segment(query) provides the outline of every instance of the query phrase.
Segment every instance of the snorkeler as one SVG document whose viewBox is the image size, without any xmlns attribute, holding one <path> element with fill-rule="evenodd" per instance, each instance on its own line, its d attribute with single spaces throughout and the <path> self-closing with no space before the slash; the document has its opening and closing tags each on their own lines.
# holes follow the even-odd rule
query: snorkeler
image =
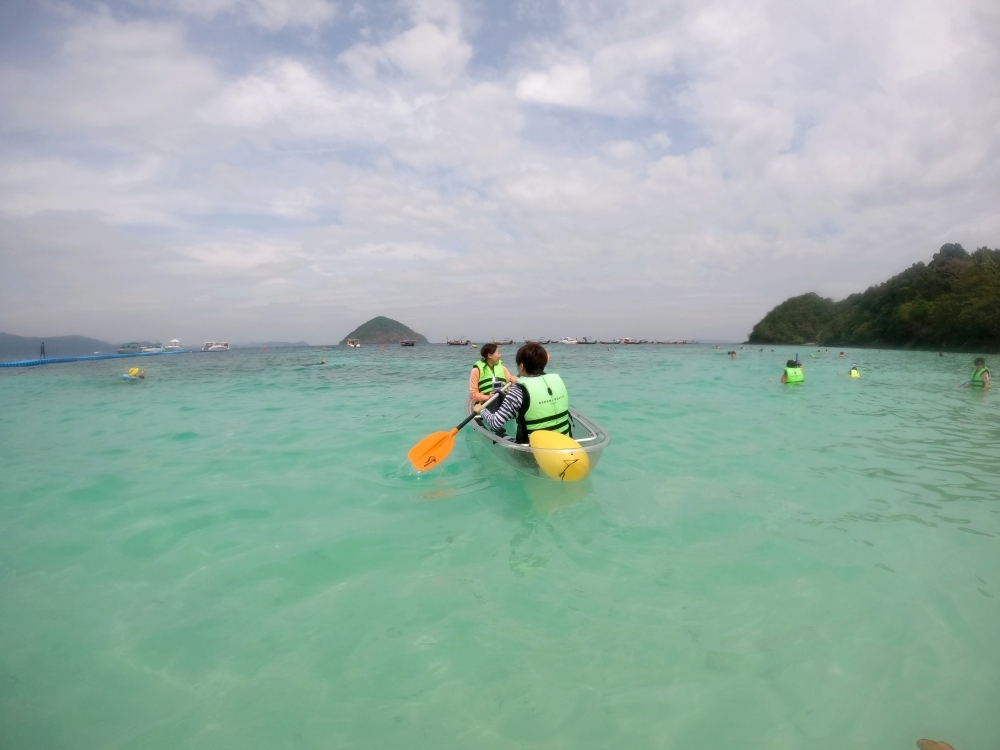
<svg viewBox="0 0 1000 750">
<path fill-rule="evenodd" d="M 801 363 L 794 360 L 788 360 L 783 374 L 780 381 L 783 384 L 795 384 L 804 382 L 804 375 L 802 369 Z"/>
<path fill-rule="evenodd" d="M 974 371 L 969 381 L 959 387 L 965 387 L 982 388 L 987 391 L 990 387 L 990 371 L 986 366 L 984 358 L 979 357 L 974 360 Z"/>
</svg>

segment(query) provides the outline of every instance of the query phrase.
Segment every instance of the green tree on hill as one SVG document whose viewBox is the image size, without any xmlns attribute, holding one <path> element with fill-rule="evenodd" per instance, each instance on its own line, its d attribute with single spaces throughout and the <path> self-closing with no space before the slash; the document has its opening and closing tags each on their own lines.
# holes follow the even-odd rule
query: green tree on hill
<svg viewBox="0 0 1000 750">
<path fill-rule="evenodd" d="M 837 309 L 837 303 L 811 292 L 800 296 L 791 298 L 772 309 L 754 328 L 748 340 L 753 343 L 781 343 L 800 344 L 810 341 L 816 341 L 820 332 L 832 319 Z"/>
<path fill-rule="evenodd" d="M 401 340 L 408 339 L 420 343 L 428 343 L 426 337 L 414 331 L 405 325 L 395 320 L 382 316 L 377 316 L 363 324 L 347 335 L 339 344 L 345 345 L 348 339 L 359 339 L 362 344 L 382 344 L 397 343 Z"/>
<path fill-rule="evenodd" d="M 928 264 L 918 263 L 887 281 L 837 302 L 809 294 L 787 300 L 770 311 L 754 328 L 749 340 L 754 343 L 800 343 L 813 340 L 829 346 L 847 345 L 997 350 L 1000 346 L 1000 251 L 982 247 L 970 255 L 960 244 L 945 244 Z"/>
</svg>

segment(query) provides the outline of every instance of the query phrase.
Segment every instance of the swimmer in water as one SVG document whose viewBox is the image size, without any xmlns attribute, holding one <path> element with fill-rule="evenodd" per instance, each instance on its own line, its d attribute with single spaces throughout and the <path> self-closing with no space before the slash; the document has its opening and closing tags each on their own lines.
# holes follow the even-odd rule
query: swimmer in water
<svg viewBox="0 0 1000 750">
<path fill-rule="evenodd" d="M 729 353 L 729 357 L 732 359 L 736 359 L 737 357 L 737 353 L 734 351 L 730 351 Z"/>
<path fill-rule="evenodd" d="M 855 363 L 851 368 L 849 372 L 849 378 L 861 378 L 858 367 Z"/>
<path fill-rule="evenodd" d="M 970 379 L 959 387 L 981 388 L 987 391 L 990 387 L 990 372 L 988 367 L 986 366 L 984 358 L 979 357 L 974 360 L 974 370 Z"/>
<path fill-rule="evenodd" d="M 845 352 L 841 351 L 838 356 L 839 357 L 843 358 L 847 356 L 846 355 Z"/>
<path fill-rule="evenodd" d="M 783 384 L 792 384 L 805 382 L 801 364 L 795 360 L 787 360 L 786 367 L 780 381 Z"/>
</svg>

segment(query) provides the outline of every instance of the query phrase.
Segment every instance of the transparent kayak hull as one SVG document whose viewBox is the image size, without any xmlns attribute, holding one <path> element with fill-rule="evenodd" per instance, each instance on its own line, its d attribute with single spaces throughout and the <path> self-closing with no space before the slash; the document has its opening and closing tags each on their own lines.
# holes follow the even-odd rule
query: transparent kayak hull
<svg viewBox="0 0 1000 750">
<path fill-rule="evenodd" d="M 568 464 L 577 460 L 580 452 L 585 453 L 589 468 L 581 477 L 578 471 L 571 475 L 570 481 L 575 481 L 589 475 L 597 465 L 604 450 L 611 442 L 610 435 L 595 422 L 571 407 L 570 414 L 572 421 L 572 437 L 580 444 L 580 448 L 571 450 L 533 448 L 529 445 L 516 443 L 509 439 L 499 436 L 480 424 L 478 419 L 474 419 L 468 426 L 474 434 L 474 439 L 499 460 L 526 474 L 559 481 L 569 478 L 551 470 L 544 470 L 539 464 L 539 458 L 545 467 L 563 463 Z M 466 404 L 466 415 L 471 414 L 475 402 L 469 399 Z M 509 434 L 513 432 L 512 423 L 507 425 Z"/>
</svg>

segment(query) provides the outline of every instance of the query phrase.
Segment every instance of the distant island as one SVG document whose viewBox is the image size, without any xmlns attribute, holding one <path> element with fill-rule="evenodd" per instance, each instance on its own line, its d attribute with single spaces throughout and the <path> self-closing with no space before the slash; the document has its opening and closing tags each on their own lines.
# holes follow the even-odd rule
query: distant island
<svg viewBox="0 0 1000 750">
<path fill-rule="evenodd" d="M 34 359 L 39 357 L 41 344 L 45 343 L 47 358 L 85 356 L 100 352 L 106 354 L 114 354 L 117 350 L 117 346 L 106 342 L 77 335 L 48 337 L 44 338 L 19 336 L 0 332 L 0 360 Z"/>
<path fill-rule="evenodd" d="M 801 344 L 811 342 L 828 346 L 858 346 L 896 348 L 958 349 L 982 351 L 1000 351 L 1000 250 L 983 247 L 970 254 L 959 244 L 944 244 L 928 264 L 920 262 L 885 282 L 838 302 L 810 293 L 788 299 L 774 308 L 753 328 L 748 343 Z"/>
<path fill-rule="evenodd" d="M 426 337 L 414 331 L 405 325 L 395 320 L 382 316 L 377 316 L 358 327 L 338 343 L 345 345 L 349 339 L 358 339 L 362 345 L 369 344 L 382 344 L 397 343 L 401 340 L 410 340 L 420 343 L 428 343 Z"/>
</svg>

